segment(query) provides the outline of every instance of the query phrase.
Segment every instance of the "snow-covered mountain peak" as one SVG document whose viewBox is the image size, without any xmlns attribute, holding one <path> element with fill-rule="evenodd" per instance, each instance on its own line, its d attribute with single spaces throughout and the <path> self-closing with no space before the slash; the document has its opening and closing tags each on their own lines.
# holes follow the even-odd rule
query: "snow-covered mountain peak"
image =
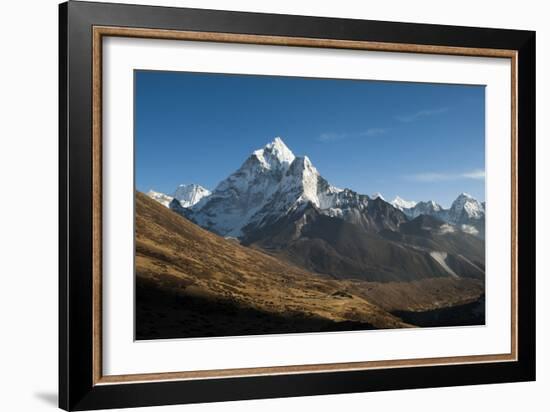
<svg viewBox="0 0 550 412">
<path fill-rule="evenodd" d="M 371 195 L 372 200 L 373 199 L 379 198 L 384 201 L 385 201 L 385 199 L 381 193 L 380 192 L 376 192 Z"/>
<path fill-rule="evenodd" d="M 415 201 L 408 201 L 403 199 L 399 196 L 396 196 L 392 202 L 391 203 L 393 206 L 400 210 L 409 209 L 414 207 L 418 203 Z"/>
<path fill-rule="evenodd" d="M 472 219 L 478 219 L 484 216 L 485 212 L 485 208 L 483 204 L 474 198 L 470 195 L 466 193 L 461 193 L 452 204 L 450 209 L 449 214 L 451 221 L 458 223 L 462 221 L 466 218 Z"/>
<path fill-rule="evenodd" d="M 287 168 L 295 160 L 295 156 L 292 152 L 286 145 L 280 137 L 276 137 L 273 141 L 267 144 L 264 148 L 254 151 L 253 154 L 266 169 L 274 169 Z"/>
<path fill-rule="evenodd" d="M 180 184 L 176 190 L 173 197 L 179 201 L 182 207 L 186 208 L 191 207 L 195 205 L 205 197 L 209 196 L 211 192 L 203 187 L 197 184 Z"/>
<path fill-rule="evenodd" d="M 309 203 L 322 210 L 340 206 L 344 195 L 342 190 L 331 185 L 322 178 L 310 159 L 306 156 L 296 157 L 280 138 L 276 138 L 262 148 L 254 151 L 245 161 L 240 168 L 220 183 L 209 197 L 192 208 L 192 219 L 200 225 L 225 236 L 242 237 L 244 228 L 260 227 L 279 218 L 287 213 Z"/>
<path fill-rule="evenodd" d="M 295 157 L 291 150 L 289 149 L 280 137 L 275 137 L 273 141 L 269 143 L 265 146 L 265 149 L 272 152 L 277 154 L 281 161 L 285 161 L 289 163 L 293 161 Z"/>
</svg>

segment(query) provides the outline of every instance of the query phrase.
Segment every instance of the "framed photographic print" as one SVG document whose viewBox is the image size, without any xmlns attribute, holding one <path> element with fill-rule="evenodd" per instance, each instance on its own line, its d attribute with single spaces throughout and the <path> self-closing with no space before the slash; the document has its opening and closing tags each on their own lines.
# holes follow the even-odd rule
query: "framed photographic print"
<svg viewBox="0 0 550 412">
<path fill-rule="evenodd" d="M 522 31 L 82 2 L 67 2 L 60 8 L 60 408 L 79 410 L 535 380 L 535 32 Z"/>
</svg>

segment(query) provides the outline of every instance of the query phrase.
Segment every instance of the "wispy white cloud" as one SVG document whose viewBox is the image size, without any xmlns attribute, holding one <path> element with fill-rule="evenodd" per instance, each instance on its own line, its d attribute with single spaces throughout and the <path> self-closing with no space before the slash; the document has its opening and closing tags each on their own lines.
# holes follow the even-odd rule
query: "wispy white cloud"
<svg viewBox="0 0 550 412">
<path fill-rule="evenodd" d="M 360 136 L 371 137 L 381 135 L 387 133 L 388 130 L 384 128 L 371 128 L 359 133 Z"/>
<path fill-rule="evenodd" d="M 464 179 L 465 178 L 474 179 L 484 179 L 485 177 L 485 171 L 481 169 L 477 169 L 463 174 Z"/>
<path fill-rule="evenodd" d="M 346 138 L 347 138 L 348 134 L 347 133 L 343 133 L 325 132 L 327 133 L 323 133 L 319 136 L 318 140 L 322 142 L 328 142 L 342 140 Z"/>
<path fill-rule="evenodd" d="M 387 129 L 381 128 L 372 128 L 357 132 L 350 133 L 346 132 L 342 132 L 338 133 L 334 132 L 329 132 L 323 133 L 319 136 L 318 140 L 322 142 L 330 142 L 339 141 L 351 138 L 364 137 L 373 137 L 381 135 L 387 133 Z"/>
<path fill-rule="evenodd" d="M 394 117 L 400 122 L 408 123 L 417 120 L 421 118 L 433 116 L 445 113 L 450 109 L 446 107 L 441 107 L 443 108 L 429 109 L 421 110 L 414 113 L 404 115 L 396 116 Z"/>
<path fill-rule="evenodd" d="M 468 179 L 480 180 L 485 178 L 485 171 L 481 169 L 476 169 L 468 171 L 461 173 L 441 173 L 437 172 L 419 173 L 405 176 L 407 179 L 419 182 L 431 182 L 446 181 Z"/>
</svg>

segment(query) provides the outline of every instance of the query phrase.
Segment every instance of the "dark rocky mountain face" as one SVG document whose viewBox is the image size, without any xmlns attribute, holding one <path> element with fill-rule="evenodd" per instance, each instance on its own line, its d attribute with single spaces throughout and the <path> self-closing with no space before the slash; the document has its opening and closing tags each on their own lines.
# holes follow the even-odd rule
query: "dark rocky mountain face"
<svg viewBox="0 0 550 412">
<path fill-rule="evenodd" d="M 478 279 L 484 279 L 485 273 L 485 252 L 484 241 L 478 237 L 460 230 L 456 227 L 431 216 L 421 215 L 419 217 L 401 225 L 399 231 L 390 234 L 386 231 L 381 233 L 384 237 L 388 237 L 403 244 L 433 253 L 446 253 L 445 262 L 459 277 L 470 277 Z"/>
<path fill-rule="evenodd" d="M 377 232 L 385 229 L 396 230 L 404 223 L 408 221 L 404 213 L 394 207 L 390 204 L 379 198 L 370 201 L 367 209 L 367 213 Z"/>
<path fill-rule="evenodd" d="M 243 240 L 243 244 L 262 249 L 292 262 L 311 271 L 342 279 L 356 279 L 385 282 L 392 281 L 410 281 L 438 277 L 470 277 L 483 280 L 484 274 L 484 249 L 482 240 L 454 229 L 449 225 L 433 217 L 422 215 L 411 221 L 401 222 L 399 214 L 394 214 L 385 207 L 381 199 L 373 208 L 370 216 L 365 210 L 364 219 L 372 224 L 365 226 L 351 223 L 343 218 L 327 216 L 312 205 L 283 218 L 270 225 L 249 233 Z M 396 218 L 400 222 L 396 230 L 390 229 L 398 224 L 391 220 Z"/>
</svg>

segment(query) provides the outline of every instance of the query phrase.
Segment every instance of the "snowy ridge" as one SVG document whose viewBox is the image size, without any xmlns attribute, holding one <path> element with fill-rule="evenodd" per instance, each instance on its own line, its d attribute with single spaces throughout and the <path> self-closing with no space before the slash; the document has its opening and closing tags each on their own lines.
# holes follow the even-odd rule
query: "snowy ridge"
<svg viewBox="0 0 550 412">
<path fill-rule="evenodd" d="M 413 219 L 421 215 L 427 215 L 435 217 L 447 223 L 455 226 L 460 230 L 464 232 L 475 236 L 484 237 L 485 214 L 485 202 L 480 202 L 467 193 L 461 193 L 454 201 L 449 209 L 445 209 L 435 202 L 430 200 L 416 203 L 410 207 L 404 207 L 405 203 L 396 200 L 401 198 L 397 198 L 391 203 L 396 207 L 403 211 L 409 218 Z M 450 233 L 450 229 L 446 229 L 447 233 Z"/>
<path fill-rule="evenodd" d="M 273 223 L 286 216 L 305 210 L 309 206 L 328 216 L 340 218 L 369 230 L 398 230 L 400 224 L 421 215 L 431 215 L 470 234 L 484 232 L 484 204 L 463 193 L 453 203 L 451 209 L 445 209 L 433 201 L 406 201 L 398 196 L 389 204 L 378 191 L 369 197 L 347 189 L 341 189 L 332 185 L 324 179 L 307 156 L 295 156 L 279 136 L 259 150 L 254 150 L 237 170 L 220 182 L 212 192 L 197 184 L 180 185 L 176 190 L 173 197 L 157 192 L 150 192 L 149 196 L 190 219 L 199 225 L 220 235 L 242 239 L 259 229 Z M 452 233 L 455 229 L 446 226 L 444 232 Z"/>
<path fill-rule="evenodd" d="M 153 190 L 149 190 L 146 194 L 147 196 L 163 205 L 163 206 L 168 207 L 173 199 L 173 197 L 169 195 L 159 192 Z"/>
<path fill-rule="evenodd" d="M 398 196 L 396 196 L 390 203 L 395 207 L 400 210 L 403 211 L 404 209 L 408 209 L 413 208 L 418 203 L 414 201 L 409 201 L 405 200 Z"/>
<path fill-rule="evenodd" d="M 413 207 L 406 209 L 402 209 L 407 216 L 411 218 L 415 218 L 421 215 L 428 215 L 437 217 L 445 221 L 445 212 L 442 206 L 432 200 L 427 201 L 421 201 L 416 203 Z"/>
<path fill-rule="evenodd" d="M 398 197 L 391 202 L 393 206 L 400 209 L 410 218 L 414 218 L 422 214 L 437 217 L 446 222 L 454 224 L 460 224 L 467 223 L 471 220 L 479 220 L 485 218 L 485 202 L 480 202 L 467 193 L 461 193 L 453 202 L 449 209 L 445 209 L 433 200 L 417 202 L 408 202 Z"/>
<path fill-rule="evenodd" d="M 197 204 L 204 198 L 210 195 L 210 191 L 197 184 L 183 184 L 178 186 L 173 195 L 170 195 L 152 190 L 146 193 L 147 196 L 166 207 L 172 208 L 174 199 L 182 208 L 188 208 Z"/>
</svg>

